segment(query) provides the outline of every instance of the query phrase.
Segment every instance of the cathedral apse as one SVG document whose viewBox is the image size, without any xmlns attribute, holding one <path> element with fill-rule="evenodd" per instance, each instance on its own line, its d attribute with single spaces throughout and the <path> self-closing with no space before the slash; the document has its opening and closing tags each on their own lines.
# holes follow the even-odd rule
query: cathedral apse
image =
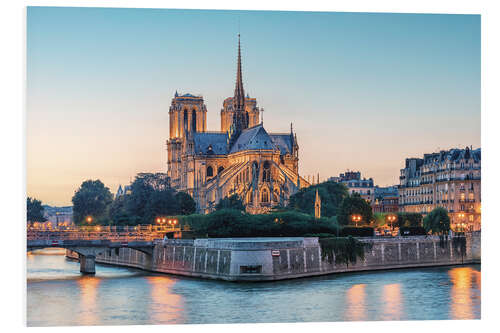
<svg viewBox="0 0 500 333">
<path fill-rule="evenodd" d="M 234 96 L 225 98 L 221 112 L 221 131 L 207 131 L 207 109 L 202 96 L 175 93 L 169 111 L 169 123 L 170 135 L 167 144 L 168 157 L 167 162 L 168 175 L 172 187 L 189 194 L 195 199 L 199 213 L 207 213 L 213 210 L 216 204 L 223 198 L 236 194 L 241 197 L 249 213 L 265 213 L 275 206 L 286 205 L 291 195 L 303 187 L 309 186 L 308 182 L 299 175 L 299 146 L 292 125 L 289 133 L 272 133 L 267 131 L 259 117 L 263 110 L 258 108 L 256 99 L 245 94 L 242 75 L 240 35 L 238 35 L 237 69 Z"/>
</svg>

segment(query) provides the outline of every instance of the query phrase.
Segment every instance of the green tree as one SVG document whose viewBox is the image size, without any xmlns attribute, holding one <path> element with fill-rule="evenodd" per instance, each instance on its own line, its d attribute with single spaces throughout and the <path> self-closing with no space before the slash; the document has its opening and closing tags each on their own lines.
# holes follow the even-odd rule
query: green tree
<svg viewBox="0 0 500 333">
<path fill-rule="evenodd" d="M 117 197 L 111 204 L 108 209 L 108 215 L 111 225 L 136 225 L 135 220 L 132 218 L 127 209 L 127 203 L 129 196 L 128 194 Z"/>
<path fill-rule="evenodd" d="M 221 199 L 217 204 L 215 208 L 215 210 L 229 209 L 233 209 L 241 211 L 245 211 L 245 206 L 239 195 L 235 194 L 228 197 Z"/>
<path fill-rule="evenodd" d="M 349 195 L 346 187 L 344 184 L 328 181 L 319 184 L 303 188 L 290 197 L 288 208 L 294 210 L 312 215 L 314 215 L 314 208 L 316 189 L 321 199 L 321 216 L 328 217 L 336 216 L 338 213 L 339 207 L 343 199 Z"/>
<path fill-rule="evenodd" d="M 153 224 L 158 216 L 168 216 L 193 214 L 196 210 L 196 204 L 192 197 L 188 194 L 183 192 L 177 192 L 169 187 L 168 181 L 165 175 L 161 173 L 139 173 L 132 184 L 130 194 L 125 195 L 117 198 L 111 207 L 109 213 L 110 218 L 114 224 L 136 225 L 139 224 Z"/>
<path fill-rule="evenodd" d="M 73 216 L 75 224 L 84 224 L 87 216 L 92 217 L 94 224 L 102 224 L 107 217 L 107 209 L 113 199 L 111 192 L 100 180 L 85 180 L 75 193 L 72 199 L 73 205 Z"/>
<path fill-rule="evenodd" d="M 450 229 L 450 219 L 448 213 L 446 209 L 442 207 L 436 207 L 424 218 L 423 222 L 423 226 L 427 232 L 431 232 L 433 234 L 439 234 L 443 235 L 447 233 Z"/>
<path fill-rule="evenodd" d="M 43 216 L 44 212 L 44 209 L 42 205 L 40 200 L 34 199 L 36 198 L 27 197 L 27 222 L 31 223 L 36 222 L 44 222 L 48 220 Z"/>
<path fill-rule="evenodd" d="M 417 213 L 399 212 L 397 215 L 397 225 L 399 228 L 404 227 L 421 227 L 422 223 L 423 217 L 421 213 Z"/>
<path fill-rule="evenodd" d="M 358 214 L 362 216 L 362 221 L 360 222 L 366 224 L 371 222 L 373 218 L 373 214 L 372 209 L 369 203 L 365 200 L 357 193 L 353 193 L 353 194 L 345 197 L 342 202 L 340 206 L 339 212 L 337 216 L 337 220 L 340 225 L 347 225 L 352 222 L 351 217 L 354 214 Z"/>
<path fill-rule="evenodd" d="M 192 197 L 188 194 L 184 192 L 179 192 L 175 195 L 175 199 L 177 204 L 177 214 L 184 215 L 188 215 L 192 214 L 196 212 L 196 203 Z"/>
</svg>

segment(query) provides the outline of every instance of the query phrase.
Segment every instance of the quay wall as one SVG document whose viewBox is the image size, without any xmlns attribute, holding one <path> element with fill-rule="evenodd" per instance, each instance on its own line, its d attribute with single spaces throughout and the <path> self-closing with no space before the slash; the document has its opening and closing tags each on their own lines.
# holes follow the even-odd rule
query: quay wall
<svg viewBox="0 0 500 333">
<path fill-rule="evenodd" d="M 321 248 L 317 238 L 252 238 L 177 240 L 156 241 L 151 254 L 130 248 L 109 249 L 96 256 L 96 262 L 137 268 L 157 272 L 195 277 L 236 281 L 260 281 L 279 280 L 336 273 L 403 268 L 480 263 L 481 253 L 481 245 L 480 232 L 474 232 L 466 235 L 466 251 L 463 256 L 452 241 L 440 242 L 439 237 L 425 236 L 360 239 L 364 242 L 372 244 L 365 252 L 364 260 L 359 259 L 355 265 L 336 264 L 334 259 L 331 263 L 321 258 Z M 78 255 L 68 249 L 67 256 L 77 259 Z"/>
</svg>

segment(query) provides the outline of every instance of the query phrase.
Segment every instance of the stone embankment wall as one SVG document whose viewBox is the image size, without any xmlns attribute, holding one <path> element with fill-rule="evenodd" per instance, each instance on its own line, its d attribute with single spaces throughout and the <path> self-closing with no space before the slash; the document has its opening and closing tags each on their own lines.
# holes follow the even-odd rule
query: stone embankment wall
<svg viewBox="0 0 500 333">
<path fill-rule="evenodd" d="M 439 237 L 427 236 L 391 238 L 379 238 L 361 239 L 372 246 L 366 250 L 364 260 L 359 260 L 355 265 L 335 264 L 321 259 L 321 249 L 317 238 L 267 238 L 227 239 L 170 240 L 156 242 L 152 256 L 134 249 L 124 248 L 108 250 L 103 254 L 96 257 L 95 262 L 139 268 L 156 272 L 197 277 L 238 281 L 256 281 L 277 280 L 336 273 L 386 269 L 480 263 L 481 251 L 480 232 L 467 234 L 466 251 L 464 257 L 452 241 L 440 242 Z M 75 254 L 68 250 L 68 256 L 74 258 Z"/>
</svg>

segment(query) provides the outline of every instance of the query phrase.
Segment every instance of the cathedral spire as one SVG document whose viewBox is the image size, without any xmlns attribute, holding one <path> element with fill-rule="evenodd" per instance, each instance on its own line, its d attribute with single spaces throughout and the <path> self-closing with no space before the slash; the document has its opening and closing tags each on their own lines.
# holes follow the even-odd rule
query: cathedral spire
<svg viewBox="0 0 500 333">
<path fill-rule="evenodd" d="M 240 33 L 239 35 L 238 33 L 238 52 L 237 67 L 236 80 L 235 91 L 233 101 L 234 111 L 237 112 L 239 111 L 242 112 L 244 111 L 245 96 L 244 93 L 242 76 L 241 61 Z"/>
<path fill-rule="evenodd" d="M 241 53 L 240 38 L 240 34 L 238 34 L 238 53 L 237 64 L 236 83 L 234 96 L 232 101 L 233 107 L 233 111 L 232 124 L 229 133 L 228 143 L 230 147 L 239 136 L 239 135 L 244 129 L 248 128 L 249 116 L 245 109 L 245 96 L 243 86 L 241 63 Z"/>
</svg>

